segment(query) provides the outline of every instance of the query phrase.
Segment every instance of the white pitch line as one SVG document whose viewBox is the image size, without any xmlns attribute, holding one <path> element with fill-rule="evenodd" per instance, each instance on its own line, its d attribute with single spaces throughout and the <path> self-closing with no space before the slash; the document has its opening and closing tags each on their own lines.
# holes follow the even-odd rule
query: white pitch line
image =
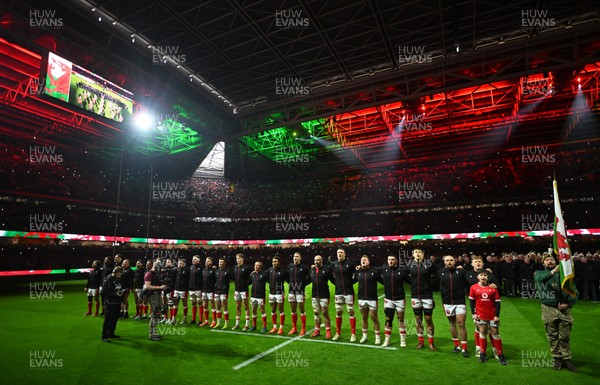
<svg viewBox="0 0 600 385">
<path fill-rule="evenodd" d="M 350 346 L 364 348 L 370 348 L 386 350 L 398 350 L 398 347 L 383 347 L 376 345 L 366 345 L 354 343 L 325 340 L 314 339 L 308 338 L 296 337 L 293 341 L 298 341 L 316 343 L 321 343 Z M 285 339 L 291 341 L 288 337 L 281 336 L 277 335 L 259 334 L 222 330 L 211 330 L 211 332 L 226 333 L 233 334 L 237 334 L 241 335 L 248 336 Z"/>
<path fill-rule="evenodd" d="M 233 370 L 238 370 L 252 363 L 273 352 L 293 342 L 302 338 L 304 336 L 295 336 L 297 337 L 292 338 L 287 341 L 280 344 L 266 351 L 261 353 L 246 361 L 233 367 Z"/>
</svg>

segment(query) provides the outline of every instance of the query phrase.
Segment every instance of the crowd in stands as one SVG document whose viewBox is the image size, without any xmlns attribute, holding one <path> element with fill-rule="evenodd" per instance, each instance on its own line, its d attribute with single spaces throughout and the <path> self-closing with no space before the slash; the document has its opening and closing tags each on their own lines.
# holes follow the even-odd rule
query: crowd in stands
<svg viewBox="0 0 600 385">
<path fill-rule="evenodd" d="M 31 148 L 0 145 L 0 230 L 35 231 L 179 239 L 278 239 L 506 231 L 551 229 L 553 218 L 551 176 L 556 169 L 568 229 L 597 228 L 600 159 L 595 147 L 584 144 L 579 148 L 556 152 L 552 164 L 534 164 L 523 162 L 520 153 L 509 153 L 490 159 L 444 161 L 433 164 L 418 164 L 380 170 L 347 172 L 326 176 L 291 176 L 286 179 L 271 180 L 267 178 L 244 180 L 190 178 L 174 181 L 163 175 L 152 174 L 143 166 L 125 164 L 120 176 L 118 161 L 105 161 L 97 158 L 73 157 L 66 153 L 55 163 L 38 163 L 30 161 Z M 89 267 L 92 259 L 102 259 L 108 251 L 104 247 L 57 245 L 49 247 L 0 244 L 0 270 Z M 597 282 L 598 256 L 577 257 L 577 268 L 583 277 L 592 275 Z M 398 252 L 397 248 L 380 245 L 356 248 L 356 256 L 364 253 L 383 258 L 387 252 Z M 492 250 L 508 250 L 502 245 L 477 245 L 470 239 L 467 244 L 471 251 L 487 255 Z M 323 250 L 335 256 L 334 246 L 316 245 L 302 251 L 311 256 Z M 248 249 L 250 255 L 257 258 L 273 255 L 276 250 Z M 134 257 L 149 258 L 147 251 L 129 250 Z M 203 253 L 230 254 L 229 250 L 211 249 Z M 449 252 L 459 255 L 466 251 L 455 245 Z M 588 246 L 579 250 L 595 252 L 598 246 Z M 416 198 L 410 198 L 411 191 L 420 192 Z M 518 255 L 525 254 L 529 249 L 523 246 Z"/>
<path fill-rule="evenodd" d="M 566 196 L 600 190 L 600 158 L 596 148 L 586 148 L 555 153 L 550 164 L 523 162 L 521 152 L 506 154 L 490 159 L 447 161 L 435 164 L 419 164 L 383 170 L 359 171 L 320 177 L 291 175 L 287 180 L 241 180 L 189 178 L 174 181 L 163 175 L 154 174 L 151 179 L 148 167 L 124 166 L 120 176 L 120 163 L 63 156 L 63 161 L 55 164 L 30 162 L 29 149 L 2 145 L 0 149 L 0 189 L 9 194 L 43 194 L 58 199 L 71 199 L 92 203 L 116 206 L 117 200 L 121 208 L 186 213 L 202 216 L 234 216 L 355 209 L 374 207 L 409 207 L 413 205 L 434 205 L 510 199 L 536 199 L 550 197 L 552 175 L 556 173 L 561 186 L 561 195 Z"/>
</svg>

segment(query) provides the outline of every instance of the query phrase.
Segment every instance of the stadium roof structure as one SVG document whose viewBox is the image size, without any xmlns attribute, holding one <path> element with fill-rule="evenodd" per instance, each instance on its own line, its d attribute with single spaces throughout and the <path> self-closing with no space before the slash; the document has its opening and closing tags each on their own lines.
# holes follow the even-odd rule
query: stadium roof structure
<svg viewBox="0 0 600 385">
<path fill-rule="evenodd" d="M 407 162 L 478 155 L 487 156 L 529 145 L 560 146 L 564 143 L 599 139 L 587 117 L 591 110 L 597 117 L 600 76 L 600 16 L 591 3 L 560 0 L 543 2 L 529 1 L 488 2 L 476 1 L 380 1 L 358 0 L 314 1 L 178 1 L 61 0 L 51 3 L 27 0 L 4 3 L 0 9 L 0 103 L 0 136 L 6 141 L 35 141 L 73 148 L 97 148 L 115 152 L 128 146 L 148 155 L 195 152 L 193 170 L 220 140 L 235 154 L 229 165 L 243 164 L 245 172 L 256 172 L 263 166 L 295 172 L 335 172 L 346 169 L 398 165 Z M 53 51 L 134 93 L 138 108 L 148 108 L 170 116 L 171 130 L 141 140 L 128 132 L 129 128 L 99 119 L 30 94 L 31 82 L 38 74 L 44 52 Z"/>
</svg>

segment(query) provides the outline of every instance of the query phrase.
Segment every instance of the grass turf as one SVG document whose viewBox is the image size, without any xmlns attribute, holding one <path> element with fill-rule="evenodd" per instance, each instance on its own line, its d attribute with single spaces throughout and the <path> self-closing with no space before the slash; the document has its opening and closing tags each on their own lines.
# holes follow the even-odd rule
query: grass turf
<svg viewBox="0 0 600 385">
<path fill-rule="evenodd" d="M 588 302 L 579 302 L 573 309 L 575 321 L 572 337 L 573 360 L 580 372 L 555 371 L 548 367 L 552 362 L 542 323 L 539 301 L 516 298 L 502 298 L 501 330 L 508 367 L 503 367 L 493 358 L 481 365 L 474 356 L 473 325 L 469 320 L 467 326 L 471 357 L 467 359 L 451 352 L 453 347 L 438 292 L 434 316 L 437 351 L 415 350 L 414 316 L 409 308 L 406 314 L 408 347 L 400 349 L 396 319 L 392 336 L 392 349 L 375 348 L 372 324 L 369 329 L 369 341 L 364 345 L 349 343 L 349 321 L 345 314 L 341 342 L 315 342 L 310 337 L 296 338 L 267 335 L 256 332 L 246 335 L 229 331 L 217 331 L 190 325 L 160 326 L 165 339 L 158 342 L 148 341 L 148 322 L 129 319 L 118 321 L 117 333 L 123 337 L 110 343 L 101 342 L 102 317 L 83 317 L 87 301 L 82 281 L 57 282 L 41 299 L 32 298 L 29 285 L 18 285 L 2 292 L 3 349 L 0 354 L 3 370 L 3 382 L 7 384 L 121 383 L 157 384 L 227 383 L 246 384 L 277 383 L 377 383 L 408 381 L 423 384 L 456 384 L 474 381 L 496 384 L 587 384 L 600 383 L 598 372 L 600 364 L 595 337 L 600 316 L 600 305 Z M 309 300 L 307 304 L 307 328 L 313 329 L 313 315 Z M 235 321 L 235 305 L 230 294 L 230 327 Z M 291 324 L 289 306 L 286 301 L 286 334 Z M 271 349 L 269 353 L 238 369 L 233 369 Z M 379 318 L 383 329 L 383 307 L 380 299 Z M 357 336 L 360 340 L 361 323 L 357 318 Z M 270 312 L 267 304 L 267 324 L 270 329 Z M 130 305 L 130 316 L 136 309 Z M 182 318 L 181 306 L 177 317 Z M 488 343 L 488 357 L 492 349 Z M 331 304 L 330 314 L 335 315 Z M 262 327 L 260 317 L 257 326 Z"/>
</svg>

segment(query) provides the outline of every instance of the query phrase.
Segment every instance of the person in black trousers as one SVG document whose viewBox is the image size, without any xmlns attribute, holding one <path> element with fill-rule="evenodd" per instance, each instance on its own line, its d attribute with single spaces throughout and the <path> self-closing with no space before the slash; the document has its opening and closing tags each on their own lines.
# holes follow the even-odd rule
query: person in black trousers
<svg viewBox="0 0 600 385">
<path fill-rule="evenodd" d="M 105 295 L 106 300 L 105 309 L 105 315 L 102 332 L 102 342 L 110 342 L 109 338 L 118 338 L 121 336 L 115 335 L 116 326 L 119 318 L 119 313 L 121 308 L 121 304 L 123 300 L 123 295 L 125 291 L 122 285 L 121 278 L 123 271 L 122 267 L 118 266 L 114 268 L 113 273 L 106 278 L 103 283 L 103 292 Z"/>
</svg>

